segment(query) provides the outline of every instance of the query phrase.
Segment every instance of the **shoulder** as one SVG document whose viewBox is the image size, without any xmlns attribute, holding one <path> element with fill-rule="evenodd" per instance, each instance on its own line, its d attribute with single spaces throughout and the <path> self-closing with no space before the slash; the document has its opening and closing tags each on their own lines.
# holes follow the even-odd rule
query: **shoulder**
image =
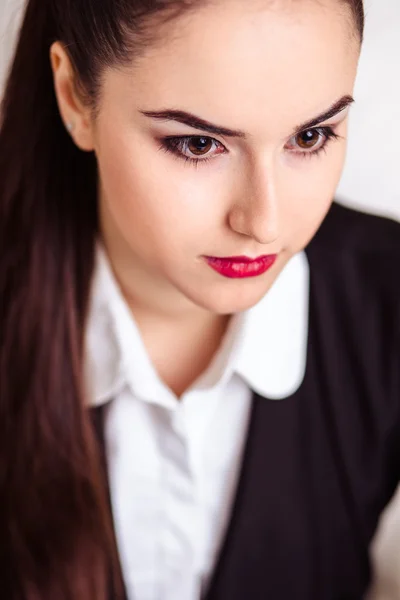
<svg viewBox="0 0 400 600">
<path fill-rule="evenodd" d="M 334 203 L 317 233 L 306 250 L 310 264 L 311 274 L 320 274 L 322 278 L 327 277 L 332 278 L 337 283 L 347 284 L 352 288 L 354 283 L 358 284 L 360 290 L 368 291 L 373 295 L 382 292 L 393 296 L 396 301 L 400 301 L 400 223 L 389 218 L 369 214 Z"/>
<path fill-rule="evenodd" d="M 377 447 L 381 444 L 380 454 L 385 463 L 378 463 L 382 476 L 386 473 L 390 482 L 397 481 L 399 472 L 400 432 L 400 224 L 388 218 L 367 214 L 347 208 L 335 203 L 314 238 L 306 249 L 310 270 L 310 335 L 309 355 L 313 360 L 315 378 L 325 382 L 323 402 L 331 402 L 332 420 L 340 425 L 341 440 L 346 439 L 346 451 L 353 460 L 360 460 L 360 473 L 364 467 L 367 454 L 377 460 Z M 368 477 L 375 476 L 370 463 Z"/>
<path fill-rule="evenodd" d="M 346 207 L 334 201 L 326 217 L 310 245 L 316 245 L 327 250 L 339 251 L 352 254 L 359 254 L 380 255 L 384 254 L 400 256 L 400 223 L 390 218 L 370 214 Z"/>
<path fill-rule="evenodd" d="M 347 381 L 357 373 L 362 381 L 368 381 L 370 389 L 381 390 L 380 397 L 392 398 L 397 411 L 400 389 L 400 224 L 390 219 L 371 215 L 347 208 L 335 203 L 332 207 L 318 232 L 306 250 L 310 268 L 310 313 L 313 325 L 319 335 L 321 353 L 324 347 L 330 348 L 330 357 L 335 356 L 337 362 L 347 374 Z"/>
</svg>

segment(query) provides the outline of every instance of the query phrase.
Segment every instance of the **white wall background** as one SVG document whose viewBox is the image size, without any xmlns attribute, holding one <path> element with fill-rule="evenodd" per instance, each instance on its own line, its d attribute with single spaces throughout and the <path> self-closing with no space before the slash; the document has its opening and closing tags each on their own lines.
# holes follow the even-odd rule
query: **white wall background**
<svg viewBox="0 0 400 600">
<path fill-rule="evenodd" d="M 365 39 L 356 88 L 356 104 L 353 108 L 350 123 L 350 135 L 347 165 L 338 192 L 338 198 L 353 206 L 372 212 L 400 218 L 400 0 L 365 0 L 367 17 Z M 383 516 L 381 527 L 373 547 L 378 569 L 377 583 L 369 600 L 400 600 L 400 487 L 398 494 Z M 0 91 L 18 27 L 24 0 L 0 0 Z M 27 90 L 27 101 L 29 101 L 29 90 Z"/>
<path fill-rule="evenodd" d="M 3 83 L 8 62 L 11 56 L 13 47 L 21 16 L 25 2 L 24 0 L 0 0 L 0 91 L 2 88 Z"/>
<path fill-rule="evenodd" d="M 400 217 L 400 30 L 400 0 L 364 0 L 366 5 L 366 23 L 365 42 L 361 58 L 358 78 L 355 92 L 356 101 L 350 121 L 350 132 L 347 164 L 337 196 L 343 197 L 351 204 L 371 211 Z"/>
</svg>

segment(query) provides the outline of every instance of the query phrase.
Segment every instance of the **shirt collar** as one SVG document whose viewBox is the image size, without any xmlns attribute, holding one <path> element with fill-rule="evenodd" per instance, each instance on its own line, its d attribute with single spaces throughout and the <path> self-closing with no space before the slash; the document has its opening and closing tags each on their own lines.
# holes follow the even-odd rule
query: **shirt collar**
<svg viewBox="0 0 400 600">
<path fill-rule="evenodd" d="M 240 344 L 236 370 L 248 383 L 253 390 L 270 399 L 279 399 L 287 397 L 295 392 L 303 381 L 306 366 L 308 335 L 309 281 L 309 264 L 305 253 L 301 252 L 290 260 L 269 291 L 258 304 L 245 313 L 245 322 L 242 332 L 243 337 Z"/>
<path fill-rule="evenodd" d="M 252 390 L 269 399 L 281 399 L 294 393 L 301 383 L 305 373 L 308 331 L 309 267 L 305 253 L 301 252 L 290 260 L 269 291 L 256 306 L 234 317 L 219 350 L 205 374 L 196 383 L 196 388 L 205 388 L 224 381 L 234 372 L 244 379 Z M 85 375 L 91 405 L 99 405 L 114 397 L 127 384 L 135 388 L 135 382 L 140 378 L 146 392 L 161 395 L 165 392 L 147 356 L 137 327 L 115 279 L 103 248 L 99 244 L 94 276 L 86 337 L 86 354 Z M 132 353 L 139 349 L 133 361 Z"/>
</svg>

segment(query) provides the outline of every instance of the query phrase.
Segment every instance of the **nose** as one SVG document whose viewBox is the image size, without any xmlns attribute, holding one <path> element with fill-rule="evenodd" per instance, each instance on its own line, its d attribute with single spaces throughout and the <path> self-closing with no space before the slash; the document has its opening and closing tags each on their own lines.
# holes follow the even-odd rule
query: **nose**
<svg viewBox="0 0 400 600">
<path fill-rule="evenodd" d="M 277 240 L 279 236 L 279 210 L 277 185 L 272 166 L 267 167 L 263 164 L 251 169 L 244 183 L 243 190 L 240 194 L 240 199 L 233 204 L 229 213 L 228 220 L 230 228 L 237 233 L 250 237 L 261 244 L 270 244 Z M 235 195 L 237 199 L 238 192 L 236 191 Z"/>
</svg>

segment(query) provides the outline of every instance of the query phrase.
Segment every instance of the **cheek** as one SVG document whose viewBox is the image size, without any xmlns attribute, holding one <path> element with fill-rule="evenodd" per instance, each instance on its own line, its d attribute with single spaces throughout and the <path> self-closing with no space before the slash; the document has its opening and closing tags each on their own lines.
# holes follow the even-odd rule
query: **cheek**
<svg viewBox="0 0 400 600">
<path fill-rule="evenodd" d="M 298 168 L 292 170 L 291 175 L 286 177 L 288 184 L 286 196 L 288 200 L 284 207 L 284 223 L 285 237 L 289 241 L 292 251 L 296 252 L 305 247 L 316 232 L 324 218 L 333 200 L 343 167 L 345 155 L 345 146 L 342 142 L 337 148 L 328 150 L 328 154 L 324 154 L 308 159 L 301 160 Z"/>
<path fill-rule="evenodd" d="M 202 250 L 202 243 L 212 232 L 218 222 L 218 203 L 209 201 L 217 196 L 212 177 L 205 177 L 201 172 L 201 166 L 197 169 L 179 162 L 145 141 L 143 145 L 122 135 L 108 136 L 98 153 L 98 159 L 102 191 L 102 200 L 107 206 L 107 211 L 120 232 L 132 247 L 139 248 L 145 253 L 155 255 L 161 250 L 170 254 L 178 251 L 182 252 L 182 247 Z"/>
</svg>

